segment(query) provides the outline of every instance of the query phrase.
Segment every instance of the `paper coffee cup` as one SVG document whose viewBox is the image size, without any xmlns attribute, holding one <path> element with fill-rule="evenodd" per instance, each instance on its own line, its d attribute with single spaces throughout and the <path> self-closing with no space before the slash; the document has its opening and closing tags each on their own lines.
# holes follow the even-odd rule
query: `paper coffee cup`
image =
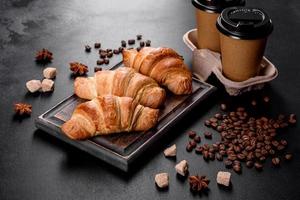
<svg viewBox="0 0 300 200">
<path fill-rule="evenodd" d="M 220 52 L 220 46 L 219 33 L 215 25 L 218 17 L 224 8 L 235 6 L 241 6 L 245 5 L 245 0 L 192 0 L 192 4 L 195 6 L 196 10 L 197 33 L 198 34 L 197 38 L 198 48 L 201 49 L 209 49 L 213 51 Z"/>
<path fill-rule="evenodd" d="M 242 7 L 232 7 L 224 10 L 223 11 L 217 21 L 216 26 L 219 31 L 220 37 L 220 42 L 222 66 L 223 74 L 228 78 L 234 81 L 243 81 L 258 75 L 260 70 L 260 65 L 265 49 L 268 37 L 271 33 L 273 29 L 273 25 L 271 19 L 263 9 Z"/>
</svg>

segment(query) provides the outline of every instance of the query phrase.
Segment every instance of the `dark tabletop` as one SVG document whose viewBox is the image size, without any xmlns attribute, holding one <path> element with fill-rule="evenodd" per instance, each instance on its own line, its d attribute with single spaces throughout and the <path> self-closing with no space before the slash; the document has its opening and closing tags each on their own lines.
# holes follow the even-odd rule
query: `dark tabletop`
<svg viewBox="0 0 300 200">
<path fill-rule="evenodd" d="M 200 198 L 207 199 L 300 199 L 300 141 L 299 124 L 281 132 L 282 137 L 288 140 L 288 150 L 294 153 L 294 161 L 285 163 L 279 168 L 272 167 L 268 159 L 262 173 L 244 168 L 241 175 L 232 172 L 232 190 L 225 190 L 218 187 L 215 180 L 217 171 L 225 169 L 223 164 L 217 161 L 207 163 L 200 157 L 185 151 L 185 146 L 188 140 L 185 131 L 194 130 L 200 133 L 208 129 L 203 124 L 204 120 L 218 111 L 221 101 L 237 105 L 244 105 L 254 98 L 258 99 L 267 94 L 271 99 L 269 105 L 257 110 L 267 115 L 274 116 L 280 113 L 293 113 L 300 114 L 300 73 L 298 61 L 300 54 L 300 39 L 299 35 L 300 25 L 300 0 L 283 1 L 275 0 L 248 0 L 248 5 L 264 8 L 271 16 L 275 25 L 274 31 L 269 40 L 266 55 L 279 69 L 279 77 L 261 91 L 238 98 L 229 97 L 213 76 L 208 81 L 219 87 L 218 92 L 191 112 L 169 132 L 167 136 L 158 143 L 135 163 L 131 173 L 125 173 L 36 129 L 34 125 L 34 119 L 66 97 L 72 94 L 72 80 L 68 67 L 68 62 L 77 61 L 85 63 L 92 69 L 95 65 L 97 55 L 94 51 L 88 55 L 84 51 L 84 45 L 100 41 L 105 48 L 116 48 L 122 39 L 134 38 L 136 34 L 141 33 L 145 39 L 152 39 L 152 46 L 167 46 L 175 49 L 184 57 L 187 64 L 191 66 L 191 54 L 181 39 L 184 33 L 195 27 L 194 9 L 189 0 L 174 0 L 152 1 L 143 0 L 129 1 L 105 0 L 83 1 L 76 0 L 62 1 L 20 0 L 2 0 L 0 6 L 0 114 L 0 199 L 135 199 L 199 199 L 200 196 L 191 194 L 187 180 L 177 179 L 174 167 L 175 163 L 185 158 L 190 164 L 190 174 L 207 175 L 211 180 L 209 193 Z M 44 66 L 38 65 L 34 62 L 34 53 L 41 48 L 47 48 L 54 53 L 54 60 L 49 66 L 56 66 L 59 74 L 55 80 L 55 91 L 51 94 L 32 95 L 27 93 L 25 82 L 32 79 L 41 79 Z M 33 110 L 31 117 L 20 120 L 13 117 L 13 103 L 21 101 L 32 104 Z M 168 172 L 170 176 L 170 188 L 165 191 L 158 191 L 154 183 L 154 175 L 159 172 Z M 163 149 L 175 143 L 178 149 L 177 160 L 166 159 L 162 153 Z M 217 140 L 218 134 L 213 132 L 213 138 Z M 113 61 L 121 60 L 120 56 Z"/>
</svg>

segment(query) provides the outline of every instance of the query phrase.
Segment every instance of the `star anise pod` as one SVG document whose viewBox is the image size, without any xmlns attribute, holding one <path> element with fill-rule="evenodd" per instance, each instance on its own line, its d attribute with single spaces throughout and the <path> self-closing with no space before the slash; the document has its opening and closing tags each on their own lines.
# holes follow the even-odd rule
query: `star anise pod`
<svg viewBox="0 0 300 200">
<path fill-rule="evenodd" d="M 206 190 L 208 187 L 209 182 L 211 182 L 205 177 L 207 176 L 201 176 L 195 175 L 197 176 L 189 176 L 189 182 L 191 190 L 196 192 L 200 192 Z"/>
<path fill-rule="evenodd" d="M 75 75 L 83 75 L 87 73 L 89 71 L 87 66 L 81 63 L 77 62 L 72 62 L 74 63 L 70 63 L 70 69 L 73 73 Z"/>
<path fill-rule="evenodd" d="M 39 62 L 51 62 L 51 61 L 53 58 L 53 53 L 48 50 L 43 48 L 43 49 L 37 52 L 36 55 L 36 61 Z"/>
<path fill-rule="evenodd" d="M 30 115 L 32 111 L 32 105 L 24 103 L 16 103 L 14 106 L 15 113 L 20 116 L 26 115 Z"/>
</svg>

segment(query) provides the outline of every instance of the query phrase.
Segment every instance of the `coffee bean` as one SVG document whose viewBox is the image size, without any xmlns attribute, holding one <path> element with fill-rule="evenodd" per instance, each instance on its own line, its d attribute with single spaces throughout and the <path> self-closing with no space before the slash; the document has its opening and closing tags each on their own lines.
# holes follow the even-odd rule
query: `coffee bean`
<svg viewBox="0 0 300 200">
<path fill-rule="evenodd" d="M 251 103 L 252 106 L 256 106 L 257 104 L 256 100 L 252 100 Z"/>
<path fill-rule="evenodd" d="M 100 65 L 104 64 L 104 60 L 102 59 L 98 60 L 97 61 L 96 63 L 98 64 L 96 65 Z"/>
<path fill-rule="evenodd" d="M 280 164 L 280 159 L 278 157 L 274 157 L 273 159 L 272 157 L 272 164 L 275 166 L 279 166 Z"/>
<path fill-rule="evenodd" d="M 288 146 L 286 145 L 288 144 L 286 140 L 282 139 L 281 141 L 280 139 L 280 144 L 284 146 Z"/>
<path fill-rule="evenodd" d="M 211 152 L 209 152 L 209 156 L 210 160 L 213 160 L 211 161 L 215 160 L 215 154 Z"/>
<path fill-rule="evenodd" d="M 118 54 L 121 52 L 117 49 L 115 49 L 114 48 L 113 53 L 117 55 Z"/>
<path fill-rule="evenodd" d="M 142 39 L 142 35 L 140 34 L 139 34 L 135 37 L 137 37 L 137 40 L 141 40 Z"/>
<path fill-rule="evenodd" d="M 216 153 L 216 159 L 219 161 L 223 161 L 223 157 L 220 153 Z"/>
<path fill-rule="evenodd" d="M 105 58 L 104 57 L 104 62 L 105 64 L 109 64 L 109 59 Z"/>
<path fill-rule="evenodd" d="M 207 161 L 209 160 L 209 152 L 205 150 L 203 152 L 202 150 L 203 159 Z"/>
<path fill-rule="evenodd" d="M 200 136 L 196 136 L 195 135 L 194 140 L 196 143 L 200 143 L 201 141 L 201 137 Z"/>
<path fill-rule="evenodd" d="M 121 46 L 124 47 L 126 47 L 126 41 L 124 40 L 121 41 Z"/>
<path fill-rule="evenodd" d="M 285 146 L 282 145 L 278 145 L 277 148 L 278 151 L 283 151 L 281 150 L 285 149 Z"/>
<path fill-rule="evenodd" d="M 145 42 L 143 41 L 140 42 L 140 47 L 144 47 L 145 46 Z"/>
<path fill-rule="evenodd" d="M 194 131 L 189 131 L 188 134 L 189 138 L 193 139 L 196 135 L 196 132 Z"/>
<path fill-rule="evenodd" d="M 205 133 L 204 131 L 204 137 L 207 139 L 212 139 L 212 133 L 206 131 Z"/>
<path fill-rule="evenodd" d="M 107 57 L 110 58 L 113 56 L 113 52 L 109 51 L 107 54 Z"/>
<path fill-rule="evenodd" d="M 263 165 L 261 163 L 257 162 L 255 162 L 254 166 L 256 170 L 261 171 L 263 169 Z"/>
<path fill-rule="evenodd" d="M 203 148 L 204 147 L 200 146 L 196 148 L 195 151 L 197 154 L 202 154 Z"/>
<path fill-rule="evenodd" d="M 226 103 L 225 105 L 224 103 L 220 105 L 220 107 L 222 111 L 226 111 L 227 108 Z"/>
<path fill-rule="evenodd" d="M 189 144 L 186 146 L 186 150 L 189 152 L 191 152 L 193 149 L 193 147 Z"/>
<path fill-rule="evenodd" d="M 227 168 L 231 168 L 232 166 L 232 161 L 231 161 L 227 159 L 227 160 L 224 161 L 225 167 Z"/>
<path fill-rule="evenodd" d="M 214 116 L 215 118 L 219 120 L 222 119 L 222 114 L 218 113 L 217 112 Z"/>
<path fill-rule="evenodd" d="M 105 52 L 101 52 L 100 54 L 100 58 L 106 58 L 107 57 L 107 53 Z"/>
<path fill-rule="evenodd" d="M 228 159 L 232 161 L 236 160 L 237 158 L 238 157 L 234 154 L 230 154 L 229 156 L 228 154 Z"/>
<path fill-rule="evenodd" d="M 266 103 L 269 103 L 270 99 L 268 96 L 264 96 L 266 97 L 263 97 L 263 101 Z"/>
<path fill-rule="evenodd" d="M 218 119 L 213 117 L 208 120 L 212 123 L 214 123 L 218 122 Z"/>
<path fill-rule="evenodd" d="M 209 127 L 211 124 L 212 123 L 208 120 L 206 120 L 204 124 Z"/>
<path fill-rule="evenodd" d="M 297 120 L 296 119 L 296 115 L 294 114 L 290 114 L 289 117 L 288 122 L 291 124 L 296 124 Z"/>
<path fill-rule="evenodd" d="M 133 39 L 129 39 L 128 42 L 129 45 L 131 45 L 135 44 L 135 40 Z"/>
<path fill-rule="evenodd" d="M 137 47 L 136 50 L 139 52 L 142 48 L 141 47 Z"/>
<path fill-rule="evenodd" d="M 192 148 L 195 148 L 197 145 L 195 141 L 191 140 L 190 142 L 189 140 L 189 144 L 190 144 Z"/>
<path fill-rule="evenodd" d="M 237 158 L 242 161 L 246 159 L 244 158 L 246 158 L 244 154 L 239 154 L 238 153 Z"/>
<path fill-rule="evenodd" d="M 107 49 L 106 50 L 107 53 L 112 52 L 112 49 L 109 48 Z"/>
<path fill-rule="evenodd" d="M 233 169 L 236 173 L 240 174 L 238 173 L 241 173 L 241 166 L 239 165 L 233 165 Z"/>
<path fill-rule="evenodd" d="M 102 68 L 100 67 L 94 67 L 94 72 L 102 71 Z"/>
<path fill-rule="evenodd" d="M 150 40 L 146 40 L 145 44 L 147 47 L 151 46 L 151 41 Z"/>
<path fill-rule="evenodd" d="M 292 160 L 292 156 L 293 157 L 291 153 L 286 153 L 288 154 L 285 154 L 284 158 L 286 158 L 284 159 L 288 161 Z"/>
<path fill-rule="evenodd" d="M 253 161 L 248 161 L 247 160 L 246 165 L 248 168 L 252 168 L 254 164 Z"/>
<path fill-rule="evenodd" d="M 87 52 L 91 52 L 91 47 L 89 45 L 85 45 L 85 51 Z"/>
<path fill-rule="evenodd" d="M 101 43 L 95 43 L 94 46 L 94 48 L 100 48 L 101 47 Z"/>
</svg>

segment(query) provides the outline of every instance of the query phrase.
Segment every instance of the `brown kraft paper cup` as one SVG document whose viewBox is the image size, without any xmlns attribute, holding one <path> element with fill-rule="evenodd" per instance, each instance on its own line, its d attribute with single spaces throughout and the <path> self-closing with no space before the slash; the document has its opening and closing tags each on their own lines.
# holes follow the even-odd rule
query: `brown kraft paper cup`
<svg viewBox="0 0 300 200">
<path fill-rule="evenodd" d="M 209 0 L 211 1 L 205 0 L 192 0 L 192 2 L 196 9 L 197 36 L 197 48 L 202 49 L 208 49 L 216 52 L 220 52 L 220 45 L 219 32 L 216 27 L 216 22 L 219 16 L 223 9 L 232 6 L 244 5 L 246 1 L 242 0 Z"/>
<path fill-rule="evenodd" d="M 258 39 L 254 40 L 242 40 L 234 39 L 225 35 L 220 32 L 220 38 L 222 57 L 222 62 L 223 74 L 228 78 L 234 81 L 243 81 L 258 75 L 260 70 L 260 65 L 264 52 L 266 44 L 267 38 Z"/>
<path fill-rule="evenodd" d="M 273 30 L 273 26 L 271 20 L 263 10 L 255 8 L 247 8 L 235 7 L 233 8 L 228 8 L 223 11 L 217 21 L 217 27 L 219 31 L 220 38 L 221 58 L 223 75 L 233 81 L 238 81 L 236 82 L 244 81 L 259 74 L 261 61 L 263 57 L 268 37 Z"/>
<path fill-rule="evenodd" d="M 210 13 L 197 9 L 196 10 L 197 31 L 197 38 L 198 48 L 201 49 L 209 49 L 216 52 L 220 52 L 220 48 L 219 33 L 215 25 L 216 21 L 220 14 L 216 13 Z"/>
</svg>

